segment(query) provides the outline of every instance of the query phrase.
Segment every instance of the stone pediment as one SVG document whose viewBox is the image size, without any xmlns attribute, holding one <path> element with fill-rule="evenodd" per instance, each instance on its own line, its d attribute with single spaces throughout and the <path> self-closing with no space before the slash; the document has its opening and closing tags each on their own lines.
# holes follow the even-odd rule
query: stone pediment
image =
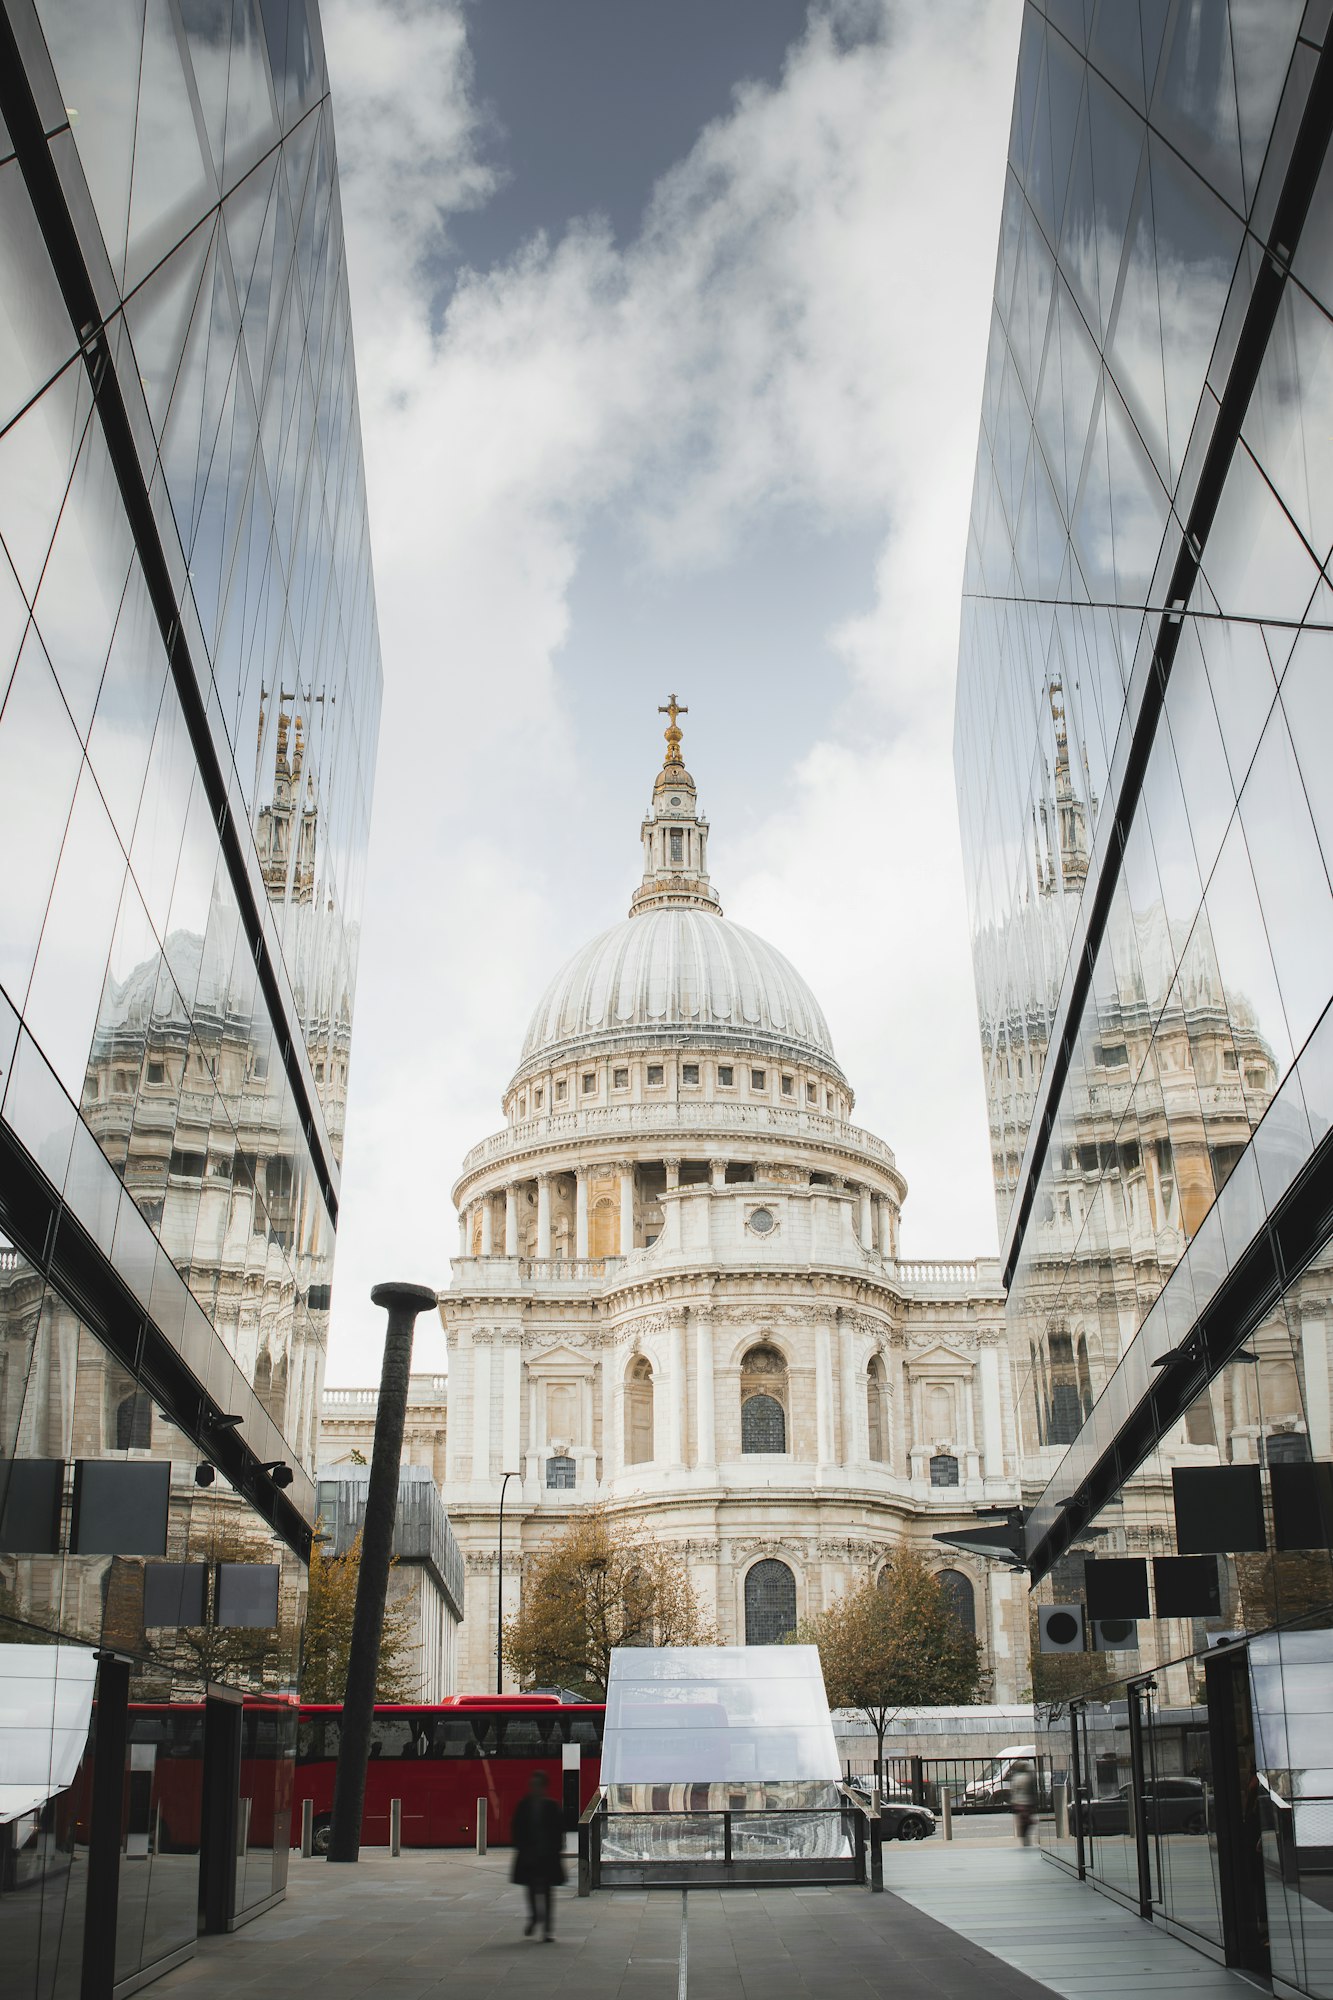
<svg viewBox="0 0 1333 2000">
<path fill-rule="evenodd" d="M 562 1344 L 533 1355 L 528 1359 L 526 1364 L 529 1371 L 584 1369 L 589 1365 L 587 1354 Z"/>
<path fill-rule="evenodd" d="M 941 1341 L 935 1341 L 923 1349 L 911 1351 L 906 1362 L 910 1373 L 972 1373 L 975 1361 L 965 1350 L 961 1351 Z"/>
</svg>

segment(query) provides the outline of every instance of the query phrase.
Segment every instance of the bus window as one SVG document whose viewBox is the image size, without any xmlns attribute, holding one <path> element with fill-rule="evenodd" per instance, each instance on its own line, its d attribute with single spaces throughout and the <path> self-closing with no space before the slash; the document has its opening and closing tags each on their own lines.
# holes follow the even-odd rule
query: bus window
<svg viewBox="0 0 1333 2000">
<path fill-rule="evenodd" d="M 340 1714 L 322 1715 L 303 1716 L 299 1724 L 297 1757 L 299 1763 L 334 1761 L 338 1756 L 340 1736 L 341 1718 Z"/>
<path fill-rule="evenodd" d="M 529 1758 L 557 1755 L 559 1750 L 550 1743 L 549 1732 L 544 1732 L 536 1715 L 509 1715 L 498 1720 L 499 1743 L 496 1754 L 508 1758 Z"/>
<path fill-rule="evenodd" d="M 590 1714 L 576 1713 L 570 1719 L 568 1741 L 596 1749 L 600 1752 L 602 1737 L 602 1711 Z"/>
<path fill-rule="evenodd" d="M 431 1755 L 437 1758 L 475 1757 L 492 1754 L 491 1750 L 479 1743 L 472 1719 L 463 1715 L 435 1716 Z"/>
</svg>

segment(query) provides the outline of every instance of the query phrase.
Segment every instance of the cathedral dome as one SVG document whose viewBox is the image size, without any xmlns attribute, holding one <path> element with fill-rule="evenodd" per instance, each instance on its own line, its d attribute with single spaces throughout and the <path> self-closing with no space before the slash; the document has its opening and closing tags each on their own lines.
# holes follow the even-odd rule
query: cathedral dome
<svg viewBox="0 0 1333 2000">
<path fill-rule="evenodd" d="M 641 830 L 645 872 L 631 900 L 629 917 L 584 945 L 556 974 L 532 1016 L 514 1082 L 540 1068 L 602 1048 L 660 1047 L 686 1038 L 711 1047 L 729 1046 L 830 1071 L 843 1082 L 822 1010 L 805 981 L 779 950 L 725 917 L 707 871 L 708 824 L 681 754 L 680 706 L 673 695 L 667 708 L 666 753 Z"/>
<path fill-rule="evenodd" d="M 665 904 L 640 909 L 584 946 L 556 975 L 534 1012 L 522 1050 L 521 1070 L 600 1045 L 659 1044 L 685 1034 L 715 1046 L 763 1047 L 774 1054 L 837 1071 L 827 1024 L 809 985 L 779 951 L 751 932 L 704 907 Z"/>
</svg>

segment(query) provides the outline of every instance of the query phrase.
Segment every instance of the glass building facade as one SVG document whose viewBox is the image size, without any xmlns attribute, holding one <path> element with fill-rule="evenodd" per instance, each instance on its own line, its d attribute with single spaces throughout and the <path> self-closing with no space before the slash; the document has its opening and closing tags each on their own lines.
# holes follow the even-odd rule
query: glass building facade
<svg viewBox="0 0 1333 2000">
<path fill-rule="evenodd" d="M 1024 9 L 960 625 L 955 762 L 1027 1499 L 1026 1560 L 1034 1583 L 1033 1684 L 1064 1781 L 1051 1851 L 1211 1952 L 1294 1993 L 1333 1993 L 1333 1385 L 1329 1360 L 1333 1211 L 1333 388 L 1333 65 L 1327 0 L 1054 0 Z"/>
<path fill-rule="evenodd" d="M 328 82 L 314 0 L 0 0 L 0 1552 L 0 1961 L 17 2000 L 123 1993 L 193 1949 L 197 1928 L 230 1929 L 283 1892 L 289 1843 L 297 1688 L 365 852 L 382 685 Z"/>
</svg>

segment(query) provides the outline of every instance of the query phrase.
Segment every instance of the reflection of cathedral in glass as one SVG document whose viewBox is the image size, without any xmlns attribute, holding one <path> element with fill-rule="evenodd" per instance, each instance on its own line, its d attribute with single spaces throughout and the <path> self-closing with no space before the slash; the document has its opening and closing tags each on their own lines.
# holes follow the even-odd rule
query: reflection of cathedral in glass
<svg viewBox="0 0 1333 2000">
<path fill-rule="evenodd" d="M 144 1861 L 101 1948 L 120 1982 L 191 1946 L 200 1918 L 223 1929 L 270 1901 L 285 1882 L 297 1669 L 312 1529 L 317 1416 L 325 1349 L 380 670 L 328 81 L 313 0 L 107 7 L 88 0 L 37 0 L 13 45 L 0 18 L 0 291 L 28 307 L 0 318 L 0 1157 L 0 1707 L 24 1714 L 21 1683 L 79 1673 L 88 1647 L 97 1654 L 97 1739 L 109 1759 L 124 1731 L 126 1853 Z M 122 1841 L 122 1814 L 88 1813 L 90 1759 L 53 1790 L 50 1717 L 7 1733 L 5 1780 L 20 1766 L 31 1795 L 0 1800 L 0 1887 L 0 1947 L 23 1995 L 77 1985 L 84 1881 Z M 201 1836 L 212 1813 L 232 1829 L 202 1860 Z M 180 1873 L 147 1861 L 159 1840 L 174 1849 Z"/>
<path fill-rule="evenodd" d="M 1333 359 L 1329 49 L 1312 9 L 1219 5 L 1024 10 L 962 603 L 955 760 L 1027 1499 L 1027 1556 L 1040 1601 L 1086 1612 L 1090 1650 L 1033 1659 L 1037 1692 L 1120 1704 L 1105 1727 L 1081 1708 L 1089 1872 L 1285 1990 L 1328 1992 L 1325 1835 L 1310 1832 L 1333 1792 L 1328 1630 L 1333 1621 L 1329 1177 L 1333 1169 L 1333 790 L 1333 605 L 1326 574 L 1333 543 L 1328 383 Z M 1277 1753 L 1276 1659 L 1323 1681 L 1315 1720 L 1302 1682 L 1305 1773 Z M 1152 1783 L 1183 1785 L 1180 1829 L 1153 1822 Z M 1216 1647 L 1301 1622 L 1301 1645 L 1268 1636 L 1223 1658 Z M 1167 1834 L 1213 1835 L 1182 1852 Z"/>
</svg>

